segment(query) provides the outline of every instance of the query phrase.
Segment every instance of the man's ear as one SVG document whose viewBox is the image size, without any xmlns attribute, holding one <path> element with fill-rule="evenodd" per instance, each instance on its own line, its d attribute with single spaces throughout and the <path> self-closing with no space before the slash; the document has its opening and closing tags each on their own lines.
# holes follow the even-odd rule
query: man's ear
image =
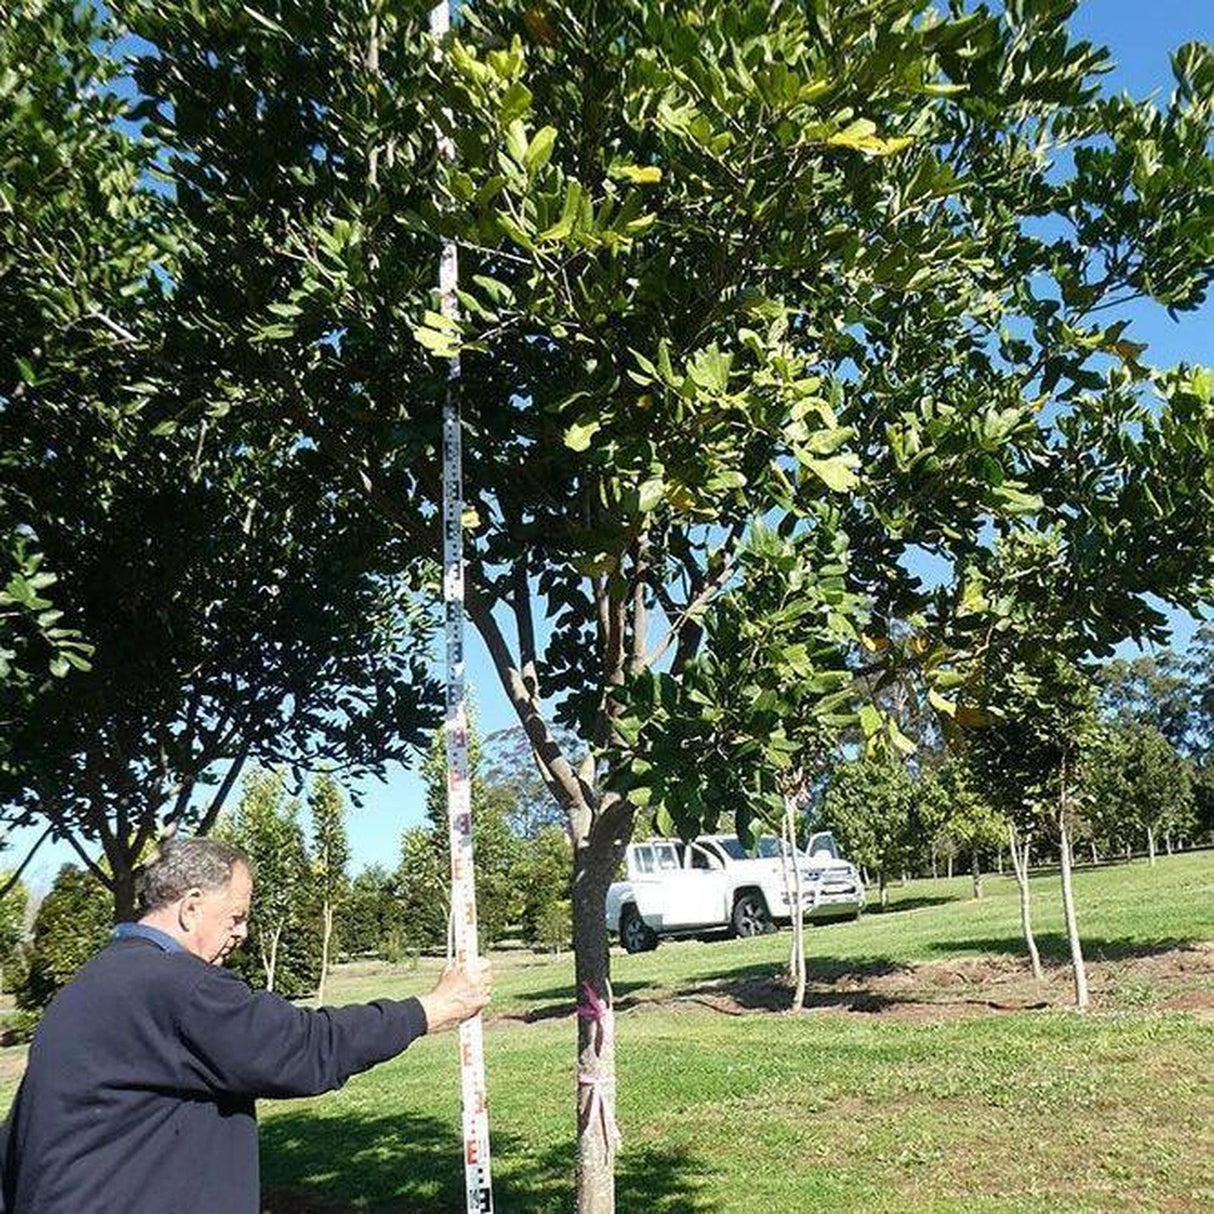
<svg viewBox="0 0 1214 1214">
<path fill-rule="evenodd" d="M 191 932 L 197 924 L 200 909 L 199 904 L 202 897 L 202 889 L 194 888 L 187 892 L 178 905 L 178 914 L 179 924 L 182 930 L 187 933 Z"/>
</svg>

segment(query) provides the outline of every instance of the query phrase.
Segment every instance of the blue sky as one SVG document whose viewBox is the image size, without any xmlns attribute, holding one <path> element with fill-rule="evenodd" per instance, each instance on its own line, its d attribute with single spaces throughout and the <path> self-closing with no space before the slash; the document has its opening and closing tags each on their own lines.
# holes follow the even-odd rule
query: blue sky
<svg viewBox="0 0 1214 1214">
<path fill-rule="evenodd" d="M 1164 99 L 1172 86 L 1168 53 L 1180 44 L 1195 39 L 1214 42 L 1214 2 L 1198 0 L 1085 0 L 1072 22 L 1076 35 L 1109 47 L 1118 66 L 1104 81 L 1109 92 L 1126 91 L 1138 97 L 1157 91 Z M 416 773 L 397 768 L 386 783 L 371 781 L 364 786 L 364 804 L 350 815 L 349 827 L 355 869 L 377 862 L 393 868 L 398 860 L 400 831 L 422 820 L 424 793 Z M 1181 361 L 1214 364 L 1214 306 L 1209 305 L 1175 323 L 1159 308 L 1138 308 L 1127 310 L 1133 321 L 1132 339 L 1149 343 L 1148 361 L 1161 367 Z M 474 688 L 482 733 L 516 724 L 479 637 L 469 628 L 467 648 L 469 684 Z M 75 857 L 66 844 L 46 845 L 26 875 L 31 887 L 46 889 L 61 864 Z M 13 838 L 13 850 L 4 858 L 15 863 L 36 835 L 24 831 Z M 1192 620 L 1174 616 L 1176 644 L 1184 646 L 1192 632 Z"/>
</svg>

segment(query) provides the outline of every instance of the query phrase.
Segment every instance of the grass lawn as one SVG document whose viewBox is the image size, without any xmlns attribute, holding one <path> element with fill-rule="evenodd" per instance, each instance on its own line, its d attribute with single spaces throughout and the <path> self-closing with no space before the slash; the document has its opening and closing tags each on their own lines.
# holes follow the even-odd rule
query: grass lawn
<svg viewBox="0 0 1214 1214">
<path fill-rule="evenodd" d="M 812 981 L 806 1016 L 792 1017 L 766 1010 L 788 996 L 775 979 L 789 943 L 788 933 L 747 941 L 664 943 L 655 953 L 614 958 L 621 1125 L 626 1139 L 618 1162 L 620 1211 L 1019 1211 L 1212 1210 L 1214 1202 L 1214 852 L 1076 873 L 1080 925 L 1093 966 L 1094 1012 L 1084 1018 L 1064 1010 L 1069 991 L 1055 877 L 1034 881 L 1040 941 L 1050 972 L 1039 987 L 1022 970 L 1014 881 L 989 877 L 983 902 L 968 902 L 968 877 L 895 888 L 890 912 L 808 932 Z M 422 1040 L 404 1056 L 319 1099 L 262 1104 L 263 1173 L 276 1211 L 462 1211 L 457 1070 L 453 1037 Z M 493 1017 L 486 1030 L 497 1207 L 503 1213 L 571 1210 L 573 1024 L 570 960 L 501 954 Z M 435 962 L 414 968 L 345 966 L 331 983 L 335 1003 L 416 992 L 433 981 Z M 0 1065 L 10 1094 L 21 1055 L 3 1050 Z"/>
</svg>

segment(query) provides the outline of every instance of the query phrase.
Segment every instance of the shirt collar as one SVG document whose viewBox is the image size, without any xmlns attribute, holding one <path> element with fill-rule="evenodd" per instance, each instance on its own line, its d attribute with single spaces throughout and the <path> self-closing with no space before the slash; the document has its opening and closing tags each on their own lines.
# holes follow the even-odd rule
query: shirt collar
<svg viewBox="0 0 1214 1214">
<path fill-rule="evenodd" d="M 150 925 L 139 923 L 121 923 L 112 930 L 111 939 L 120 940 L 135 938 L 148 940 L 166 952 L 187 952 L 181 943 L 162 930 Z"/>
</svg>

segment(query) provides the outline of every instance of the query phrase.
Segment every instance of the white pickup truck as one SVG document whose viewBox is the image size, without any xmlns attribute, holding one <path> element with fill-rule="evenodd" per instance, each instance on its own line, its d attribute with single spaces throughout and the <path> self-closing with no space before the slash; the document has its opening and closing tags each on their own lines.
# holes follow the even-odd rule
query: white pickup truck
<svg viewBox="0 0 1214 1214">
<path fill-rule="evenodd" d="M 781 842 L 773 837 L 760 837 L 753 854 L 733 835 L 712 835 L 688 844 L 675 840 L 657 839 L 631 844 L 626 853 L 626 879 L 611 884 L 606 898 L 607 928 L 617 932 L 626 951 L 633 953 L 654 949 L 661 936 L 695 934 L 726 927 L 739 936 L 751 936 L 773 931 L 776 923 L 791 918 L 788 885 L 792 875 L 781 855 Z M 833 837 L 825 832 L 812 836 L 805 852 L 798 852 L 797 860 L 803 875 L 807 921 L 858 917 L 865 903 L 864 885 L 855 867 L 839 857 Z"/>
</svg>

